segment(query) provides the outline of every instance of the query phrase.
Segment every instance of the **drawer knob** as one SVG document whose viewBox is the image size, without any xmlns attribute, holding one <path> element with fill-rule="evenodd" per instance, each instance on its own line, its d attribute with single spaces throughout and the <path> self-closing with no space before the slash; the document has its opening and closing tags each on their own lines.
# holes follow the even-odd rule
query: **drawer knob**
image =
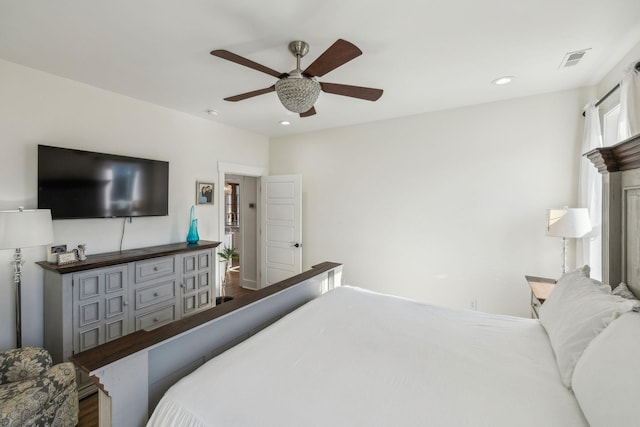
<svg viewBox="0 0 640 427">
<path fill-rule="evenodd" d="M 156 317 L 154 317 L 153 320 L 154 323 L 157 323 L 158 322 L 158 318 Z"/>
<path fill-rule="evenodd" d="M 158 292 L 154 292 L 153 295 L 154 297 L 158 297 L 159 293 L 158 295 Z"/>
<path fill-rule="evenodd" d="M 156 266 L 154 266 L 153 270 L 156 271 L 158 271 L 158 267 Z"/>
</svg>

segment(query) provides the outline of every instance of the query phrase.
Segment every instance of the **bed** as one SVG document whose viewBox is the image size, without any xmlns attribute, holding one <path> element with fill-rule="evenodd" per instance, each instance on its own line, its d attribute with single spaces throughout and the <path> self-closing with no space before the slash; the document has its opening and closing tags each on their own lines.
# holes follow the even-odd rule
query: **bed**
<svg viewBox="0 0 640 427">
<path fill-rule="evenodd" d="M 586 154 L 603 175 L 603 281 L 611 286 L 592 280 L 586 266 L 560 277 L 554 291 L 539 310 L 540 321 L 437 307 L 342 286 L 342 264 L 324 262 L 297 276 L 255 292 L 249 301 L 239 299 L 150 331 L 142 331 L 72 356 L 74 363 L 92 378 L 99 390 L 100 426 L 388 426 L 563 426 L 620 427 L 640 425 L 640 371 L 635 360 L 640 352 L 640 316 L 637 297 L 640 293 L 640 135 L 619 144 Z"/>
<path fill-rule="evenodd" d="M 559 426 L 623 427 L 640 425 L 640 409 L 636 403 L 640 390 L 640 371 L 635 360 L 640 352 L 640 264 L 640 169 L 640 135 L 613 147 L 595 150 L 586 155 L 604 175 L 603 243 L 605 284 L 590 278 L 588 265 L 563 275 L 540 310 L 540 320 L 520 318 L 439 307 L 347 287 L 338 287 L 302 306 L 254 336 L 214 358 L 172 386 L 160 400 L 148 422 L 147 427 L 180 426 L 421 426 Z"/>
<path fill-rule="evenodd" d="M 173 386 L 163 397 L 149 421 L 148 427 L 175 426 L 462 426 L 589 426 L 579 402 L 570 388 L 563 384 L 552 345 L 543 325 L 537 320 L 440 307 L 341 286 L 308 303 L 255 336 L 215 358 Z M 615 317 L 632 309 L 633 303 L 608 294 L 621 305 Z M 640 336 L 640 322 L 635 332 Z"/>
</svg>

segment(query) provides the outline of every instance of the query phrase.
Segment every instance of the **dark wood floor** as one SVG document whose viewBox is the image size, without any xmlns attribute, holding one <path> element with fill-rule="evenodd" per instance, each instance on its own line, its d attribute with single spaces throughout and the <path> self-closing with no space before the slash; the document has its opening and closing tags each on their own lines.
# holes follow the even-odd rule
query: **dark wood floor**
<svg viewBox="0 0 640 427">
<path fill-rule="evenodd" d="M 253 292 L 253 290 L 242 288 L 240 285 L 240 280 L 239 265 L 238 260 L 234 260 L 232 268 L 228 275 L 228 281 L 225 287 L 225 295 L 236 298 L 245 295 L 249 294 Z"/>
<path fill-rule="evenodd" d="M 98 420 L 98 395 L 99 394 L 95 393 L 91 395 L 80 400 L 79 405 L 79 420 L 78 427 L 96 427 L 99 425 Z"/>
<path fill-rule="evenodd" d="M 79 408 L 79 420 L 78 427 L 98 427 L 98 397 L 97 393 L 80 400 Z M 232 270 L 229 273 L 228 278 L 228 282 L 225 287 L 226 294 L 224 295 L 236 298 L 254 292 L 251 290 L 242 288 L 240 285 L 240 276 L 238 268 L 238 261 L 234 261 Z"/>
</svg>

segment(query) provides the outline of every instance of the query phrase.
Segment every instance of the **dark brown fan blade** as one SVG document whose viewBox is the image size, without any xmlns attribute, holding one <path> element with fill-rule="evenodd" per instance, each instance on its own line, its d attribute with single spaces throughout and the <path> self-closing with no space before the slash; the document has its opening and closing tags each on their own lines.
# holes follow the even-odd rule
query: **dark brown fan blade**
<svg viewBox="0 0 640 427">
<path fill-rule="evenodd" d="M 339 95 L 357 98 L 372 101 L 378 100 L 383 95 L 383 90 L 365 87 L 347 85 L 321 82 L 321 89 L 325 92 Z"/>
<path fill-rule="evenodd" d="M 307 111 L 302 113 L 300 113 L 300 117 L 308 117 L 316 114 L 316 112 L 315 107 L 310 107 L 312 108 Z"/>
<path fill-rule="evenodd" d="M 351 43 L 342 39 L 339 39 L 320 55 L 303 73 L 310 76 L 320 77 L 335 69 L 362 54 L 361 50 Z"/>
<path fill-rule="evenodd" d="M 262 65 L 230 52 L 226 50 L 212 50 L 210 54 L 247 67 L 270 75 L 279 78 L 283 74 L 268 67 Z"/>
<path fill-rule="evenodd" d="M 241 94 L 234 96 L 224 98 L 224 100 L 234 102 L 240 101 L 246 99 L 260 95 L 275 91 L 275 85 L 270 86 L 270 87 Z"/>
</svg>

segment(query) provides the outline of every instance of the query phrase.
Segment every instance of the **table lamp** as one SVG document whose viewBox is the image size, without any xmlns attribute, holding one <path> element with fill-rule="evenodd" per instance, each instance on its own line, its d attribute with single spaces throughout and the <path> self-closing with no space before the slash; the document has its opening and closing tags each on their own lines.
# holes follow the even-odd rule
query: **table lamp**
<svg viewBox="0 0 640 427">
<path fill-rule="evenodd" d="M 0 249 L 15 249 L 14 257 L 11 263 L 14 268 L 14 272 L 13 277 L 15 285 L 16 323 L 16 336 L 17 348 L 22 347 L 21 316 L 21 288 L 22 266 L 24 262 L 22 258 L 21 248 L 49 245 L 53 242 L 53 234 L 51 210 L 26 210 L 22 207 L 17 210 L 5 211 L 0 211 Z"/>
<path fill-rule="evenodd" d="M 584 236 L 593 229 L 590 222 L 589 213 L 587 208 L 565 208 L 561 209 L 547 209 L 547 229 L 546 236 L 562 237 L 562 273 L 566 273 L 567 255 L 567 238 L 579 238 Z"/>
</svg>

